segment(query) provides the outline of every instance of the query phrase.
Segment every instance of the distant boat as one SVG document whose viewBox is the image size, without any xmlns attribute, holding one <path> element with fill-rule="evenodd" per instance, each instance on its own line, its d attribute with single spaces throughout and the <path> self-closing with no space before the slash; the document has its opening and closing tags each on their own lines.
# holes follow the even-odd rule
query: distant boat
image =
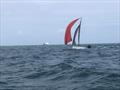
<svg viewBox="0 0 120 90">
<path fill-rule="evenodd" d="M 82 18 L 78 18 L 78 19 L 76 19 L 70 22 L 67 27 L 66 30 L 64 40 L 65 45 L 66 45 L 70 42 L 72 41 L 72 48 L 75 49 L 84 49 L 87 47 L 81 47 L 80 44 L 80 32 L 81 26 Z M 71 34 L 71 30 L 74 25 L 78 20 L 80 20 L 80 22 L 76 29 L 74 33 L 73 39 L 72 40 Z M 78 36 L 78 43 L 76 43 L 76 36 Z"/>
<path fill-rule="evenodd" d="M 48 44 L 50 43 L 47 42 L 43 43 L 43 45 L 50 45 Z"/>
</svg>

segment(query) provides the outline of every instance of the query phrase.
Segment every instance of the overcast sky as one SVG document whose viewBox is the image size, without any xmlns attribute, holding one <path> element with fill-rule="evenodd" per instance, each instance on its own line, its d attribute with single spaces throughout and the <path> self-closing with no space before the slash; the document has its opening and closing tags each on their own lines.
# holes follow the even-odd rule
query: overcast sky
<svg viewBox="0 0 120 90">
<path fill-rule="evenodd" d="M 119 12 L 120 8 L 120 4 L 119 0 L 68 0 L 0 0 L 0 45 L 37 45 L 45 43 L 43 42 L 48 42 L 52 44 L 64 44 L 64 38 L 65 30 L 67 26 L 70 21 L 80 17 L 82 17 L 81 38 L 81 43 L 120 43 L 120 38 L 119 40 L 120 34 L 120 20 L 119 22 L 120 16 Z M 71 31 L 74 31 L 76 27 L 74 26 Z"/>
</svg>

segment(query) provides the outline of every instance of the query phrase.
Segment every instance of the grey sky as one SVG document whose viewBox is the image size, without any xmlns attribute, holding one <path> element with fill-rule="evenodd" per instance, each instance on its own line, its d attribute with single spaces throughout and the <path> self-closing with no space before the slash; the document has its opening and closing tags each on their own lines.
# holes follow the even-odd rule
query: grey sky
<svg viewBox="0 0 120 90">
<path fill-rule="evenodd" d="M 37 44 L 37 45 L 41 44 L 45 42 L 48 42 L 52 44 L 63 44 L 64 42 L 64 34 L 66 27 L 70 21 L 76 18 L 83 17 L 82 23 L 81 34 L 81 43 L 116 43 L 120 42 L 120 25 L 119 16 L 120 18 L 119 12 L 120 6 L 119 0 L 90 0 L 76 0 L 72 1 L 68 0 L 65 1 L 59 0 L 12 0 L 1 0 L 0 3 L 1 7 L 0 8 L 0 16 L 1 20 L 0 27 L 0 45 L 18 45 L 33 44 Z"/>
</svg>

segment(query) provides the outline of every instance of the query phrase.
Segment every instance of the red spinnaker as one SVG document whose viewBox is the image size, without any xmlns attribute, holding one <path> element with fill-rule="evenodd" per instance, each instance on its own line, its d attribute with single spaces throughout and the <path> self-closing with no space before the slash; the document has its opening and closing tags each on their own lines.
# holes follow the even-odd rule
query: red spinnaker
<svg viewBox="0 0 120 90">
<path fill-rule="evenodd" d="M 68 42 L 72 41 L 71 34 L 71 29 L 72 27 L 79 18 L 77 19 L 76 19 L 70 22 L 67 27 L 66 29 L 64 41 L 65 44 L 70 43 Z"/>
</svg>

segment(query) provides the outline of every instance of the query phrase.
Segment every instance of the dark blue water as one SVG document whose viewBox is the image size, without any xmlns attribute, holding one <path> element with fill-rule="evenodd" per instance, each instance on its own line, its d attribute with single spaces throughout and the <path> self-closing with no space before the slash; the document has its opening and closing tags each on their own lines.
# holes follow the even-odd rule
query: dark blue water
<svg viewBox="0 0 120 90">
<path fill-rule="evenodd" d="M 110 44 L 104 45 L 100 44 L 102 45 L 92 45 L 92 48 L 88 49 L 80 50 L 74 50 L 69 46 L 60 45 L 38 46 L 8 46 L 0 47 L 0 90 L 120 90 L 120 44 Z"/>
</svg>

